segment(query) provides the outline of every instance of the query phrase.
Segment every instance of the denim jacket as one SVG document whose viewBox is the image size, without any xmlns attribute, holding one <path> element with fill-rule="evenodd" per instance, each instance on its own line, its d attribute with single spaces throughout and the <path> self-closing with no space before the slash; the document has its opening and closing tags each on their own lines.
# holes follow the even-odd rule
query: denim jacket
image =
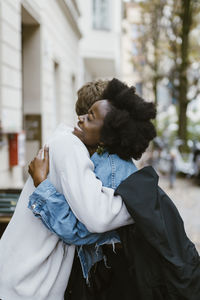
<svg viewBox="0 0 200 300">
<path fill-rule="evenodd" d="M 56 191 L 54 187 L 48 179 L 47 179 L 39 185 L 31 196 L 28 207 L 32 210 L 36 217 L 39 217 L 47 228 L 52 232 L 57 234 L 66 244 L 76 244 L 82 268 L 84 277 L 87 278 L 90 269 L 96 262 L 102 260 L 103 256 L 101 245 L 106 244 L 113 244 L 120 241 L 120 239 L 116 231 L 112 231 L 103 233 L 90 233 L 87 229 L 84 224 L 77 220 L 70 208 L 64 196 Z M 104 152 L 101 156 L 96 153 L 95 152 L 91 158 L 94 164 L 94 170 L 96 177 L 100 179 L 103 186 L 116 189 L 120 183 L 137 170 L 135 165 L 131 160 L 127 161 L 120 159 L 116 154 L 109 155 L 108 152 Z"/>
</svg>

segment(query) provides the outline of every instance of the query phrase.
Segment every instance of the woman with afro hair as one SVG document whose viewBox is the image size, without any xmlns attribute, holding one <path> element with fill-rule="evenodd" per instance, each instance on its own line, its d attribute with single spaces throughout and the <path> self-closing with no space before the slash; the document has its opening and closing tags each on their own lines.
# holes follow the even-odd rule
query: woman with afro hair
<svg viewBox="0 0 200 300">
<path fill-rule="evenodd" d="M 101 130 L 101 142 L 109 154 L 117 154 L 121 159 L 127 160 L 131 158 L 138 159 L 140 158 L 148 146 L 150 141 L 156 136 L 155 128 L 151 121 L 156 115 L 156 110 L 153 103 L 147 102 L 135 93 L 135 87 L 129 87 L 123 83 L 116 79 L 112 79 L 103 93 L 103 99 L 107 99 L 110 106 L 110 110 L 105 117 L 103 126 Z"/>
<path fill-rule="evenodd" d="M 37 187 L 30 199 L 29 207 L 36 215 L 40 214 L 40 217 L 47 228 L 56 234 L 67 244 L 75 244 L 77 247 L 78 258 L 76 256 L 65 296 L 67 300 L 72 299 L 85 300 L 122 299 L 127 300 L 132 299 L 136 288 L 132 287 L 129 271 L 129 267 L 126 263 L 125 256 L 121 246 L 119 236 L 116 231 L 109 231 L 117 228 L 110 225 L 112 224 L 106 224 L 99 230 L 88 221 L 86 217 L 82 216 L 85 226 L 77 219 L 73 213 L 76 209 L 75 205 L 76 197 L 70 203 L 68 195 L 66 198 L 55 190 L 55 194 L 51 194 L 51 200 L 46 196 L 45 203 L 48 203 L 48 215 L 41 209 L 41 204 L 44 199 L 44 192 L 41 197 L 40 191 L 48 173 L 46 166 L 48 160 L 43 161 L 41 166 L 40 158 L 37 158 L 30 164 L 29 171 Z M 72 132 L 86 147 L 89 153 L 90 158 L 94 165 L 94 170 L 96 177 L 100 179 L 104 187 L 111 188 L 115 190 L 126 178 L 137 170 L 132 159 L 139 159 L 148 146 L 150 141 L 157 135 L 154 126 L 151 121 L 156 115 L 156 111 L 153 103 L 147 102 L 135 93 L 135 87 L 130 87 L 116 79 L 114 79 L 105 84 L 105 88 L 98 101 L 94 101 L 91 107 L 87 109 L 85 114 L 78 117 L 79 120 L 77 125 Z M 85 182 L 84 187 L 76 186 L 76 190 L 80 189 L 80 197 L 84 194 L 85 190 L 93 188 L 92 184 L 88 187 L 89 183 Z M 97 223 L 101 210 L 101 206 L 95 206 L 95 198 L 91 207 L 96 207 L 95 218 Z M 72 220 L 76 229 L 70 235 L 76 235 L 76 238 L 69 238 L 69 233 Z M 34 211 L 33 206 L 37 205 L 37 201 L 39 201 L 40 207 L 40 212 Z M 55 187 L 48 181 L 48 189 L 52 191 Z M 129 224 L 134 222 L 132 219 L 128 222 L 121 222 L 120 226 Z M 69 206 L 67 202 L 68 200 L 73 212 L 63 214 L 64 211 L 69 212 Z M 70 177 L 66 185 L 70 188 Z M 84 108 L 81 104 L 81 112 L 84 112 Z M 107 263 L 104 262 L 103 258 L 107 257 Z M 79 104 L 77 104 L 75 109 L 79 110 Z M 59 205 L 62 201 L 61 209 L 59 211 Z M 113 251 L 113 243 L 115 243 L 115 251 Z M 85 282 L 88 277 L 89 285 Z M 82 171 L 80 165 L 80 177 Z M 70 223 L 66 222 L 70 217 Z M 67 194 L 74 193 L 74 190 Z M 82 96 L 83 103 L 85 98 Z M 84 213 L 87 215 L 86 208 Z M 107 265 L 112 268 L 106 268 Z M 47 180 L 45 184 L 47 187 Z"/>
</svg>

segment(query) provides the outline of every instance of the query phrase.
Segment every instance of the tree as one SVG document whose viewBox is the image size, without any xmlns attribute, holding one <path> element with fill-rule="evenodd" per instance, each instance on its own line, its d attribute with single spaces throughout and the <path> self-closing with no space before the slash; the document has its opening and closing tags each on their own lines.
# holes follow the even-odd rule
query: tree
<svg viewBox="0 0 200 300">
<path fill-rule="evenodd" d="M 140 46 L 138 46 L 140 55 L 133 56 L 132 59 L 134 65 L 141 75 L 144 85 L 151 83 L 151 87 L 154 95 L 156 105 L 158 101 L 157 87 L 162 78 L 169 78 L 169 88 L 172 94 L 172 98 L 177 105 L 178 123 L 178 136 L 183 142 L 181 150 L 187 149 L 188 130 L 187 129 L 187 115 L 188 105 L 200 92 L 200 65 L 199 58 L 200 46 L 198 42 L 198 38 L 200 34 L 199 24 L 200 20 L 200 0 L 147 0 L 141 1 L 137 4 L 141 10 L 141 20 L 138 29 L 139 33 L 138 41 Z M 197 37 L 195 39 L 195 33 Z"/>
<path fill-rule="evenodd" d="M 138 24 L 138 36 L 137 41 L 138 55 L 132 55 L 132 62 L 134 66 L 140 74 L 144 86 L 148 87 L 151 83 L 151 88 L 153 92 L 154 100 L 156 107 L 158 100 L 158 85 L 159 81 L 163 78 L 164 74 L 161 66 L 163 51 L 162 31 L 161 29 L 162 25 L 161 23 L 163 11 L 163 8 L 165 4 L 165 0 L 146 0 L 135 4 L 140 11 L 140 24 Z"/>
<path fill-rule="evenodd" d="M 169 48 L 173 62 L 173 66 L 170 73 L 170 81 L 172 85 L 173 96 L 177 99 L 178 105 L 178 134 L 179 138 L 184 142 L 180 147 L 183 151 L 187 149 L 187 141 L 188 137 L 187 130 L 187 110 L 189 102 L 194 99 L 194 97 L 190 98 L 188 97 L 190 89 L 194 84 L 194 80 L 189 80 L 188 74 L 191 70 L 191 65 L 195 58 L 191 54 L 192 51 L 191 34 L 197 24 L 195 18 L 199 12 L 199 5 L 198 1 L 192 0 L 171 0 L 167 2 L 166 9 L 168 6 L 168 18 L 169 22 L 166 27 L 167 35 L 169 39 Z"/>
</svg>

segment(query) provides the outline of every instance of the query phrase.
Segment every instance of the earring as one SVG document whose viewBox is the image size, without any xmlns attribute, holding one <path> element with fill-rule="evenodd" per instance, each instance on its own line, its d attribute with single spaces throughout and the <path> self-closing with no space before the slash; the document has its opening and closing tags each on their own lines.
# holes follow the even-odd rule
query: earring
<svg viewBox="0 0 200 300">
<path fill-rule="evenodd" d="M 102 145 L 98 145 L 98 146 L 96 150 L 96 151 L 98 155 L 102 155 L 103 154 L 105 150 L 103 146 Z"/>
</svg>

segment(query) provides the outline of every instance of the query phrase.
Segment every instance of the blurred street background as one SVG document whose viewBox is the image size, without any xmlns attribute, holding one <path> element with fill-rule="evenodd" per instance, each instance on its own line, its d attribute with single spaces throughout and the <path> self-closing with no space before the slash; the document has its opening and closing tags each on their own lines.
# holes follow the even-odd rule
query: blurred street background
<svg viewBox="0 0 200 300">
<path fill-rule="evenodd" d="M 77 121 L 74 108 L 77 97 L 76 91 L 86 82 L 100 78 L 105 79 L 118 78 L 135 87 L 138 94 L 148 101 L 154 101 L 157 108 L 157 117 L 155 123 L 158 134 L 138 163 L 139 168 L 151 163 L 160 175 L 160 184 L 176 204 L 184 220 L 187 232 L 200 251 L 200 129 L 200 0 L 192 0 L 78 0 L 0 0 L 0 235 L 2 234 L 12 215 L 20 192 L 28 176 L 27 166 L 42 145 L 46 143 L 58 124 L 64 122 L 71 127 Z"/>
<path fill-rule="evenodd" d="M 183 219 L 187 235 L 193 242 L 196 246 L 200 255 L 200 226 L 199 215 L 200 209 L 199 192 L 199 188 L 193 180 L 186 180 L 182 178 L 178 178 L 174 189 L 170 189 L 168 182 L 169 182 L 167 177 L 161 175 L 159 182 L 160 187 L 168 194 L 173 201 L 177 207 Z"/>
</svg>

